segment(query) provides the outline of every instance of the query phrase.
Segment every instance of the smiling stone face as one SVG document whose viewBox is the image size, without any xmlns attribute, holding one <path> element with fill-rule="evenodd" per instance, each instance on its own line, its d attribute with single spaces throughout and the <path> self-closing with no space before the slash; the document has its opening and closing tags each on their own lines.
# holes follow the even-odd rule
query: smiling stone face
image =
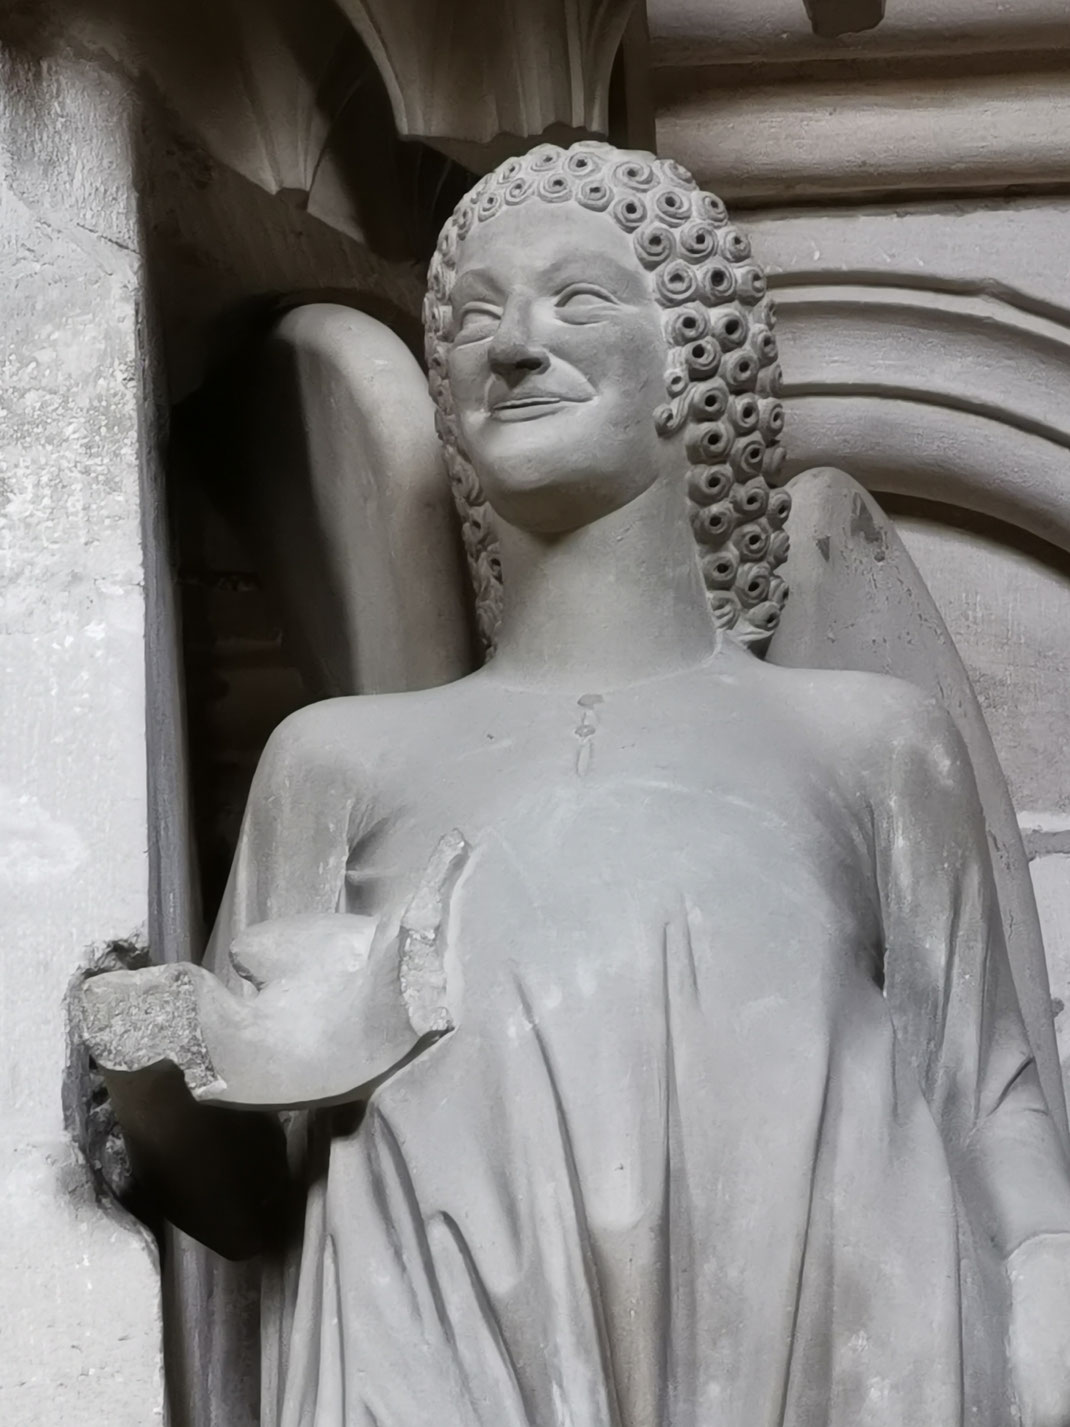
<svg viewBox="0 0 1070 1427">
<path fill-rule="evenodd" d="M 429 382 L 473 585 L 479 634 L 486 650 L 493 650 L 502 607 L 501 520 L 547 534 L 574 529 L 621 508 L 667 475 L 679 477 L 714 621 L 750 644 L 765 641 L 776 626 L 787 588 L 777 571 L 787 556 L 789 495 L 775 487 L 782 464 L 780 374 L 766 279 L 745 235 L 731 223 L 723 204 L 671 160 L 586 139 L 566 149 L 545 142 L 481 178 L 445 223 L 429 267 L 424 316 Z"/>
<path fill-rule="evenodd" d="M 654 410 L 664 401 L 667 347 L 650 280 L 637 261 L 631 240 L 603 216 L 572 205 L 531 204 L 507 210 L 470 232 L 461 246 L 453 294 L 448 373 L 462 439 L 490 505 L 510 524 L 547 533 L 575 529 L 628 504 L 664 474 L 679 476 L 683 459 L 675 442 L 658 438 Z"/>
</svg>

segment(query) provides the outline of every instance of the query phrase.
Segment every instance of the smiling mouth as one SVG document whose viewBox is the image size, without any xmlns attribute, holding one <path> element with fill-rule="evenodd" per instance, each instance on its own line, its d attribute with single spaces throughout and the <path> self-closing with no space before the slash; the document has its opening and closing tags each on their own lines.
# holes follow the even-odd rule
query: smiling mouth
<svg viewBox="0 0 1070 1427">
<path fill-rule="evenodd" d="M 520 419 L 537 416 L 564 405 L 575 404 L 575 399 L 557 395 L 546 394 L 510 398 L 495 403 L 489 410 L 492 417 Z"/>
</svg>

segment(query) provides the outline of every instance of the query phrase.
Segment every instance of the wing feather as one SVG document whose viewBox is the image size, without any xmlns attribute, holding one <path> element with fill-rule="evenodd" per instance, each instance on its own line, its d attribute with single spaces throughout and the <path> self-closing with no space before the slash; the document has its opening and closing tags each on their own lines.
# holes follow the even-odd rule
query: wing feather
<svg viewBox="0 0 1070 1427">
<path fill-rule="evenodd" d="M 928 589 L 892 525 L 872 496 L 844 472 L 824 467 L 802 473 L 789 483 L 794 505 L 788 526 L 792 549 L 784 572 L 792 594 L 769 648 L 768 659 L 785 666 L 869 671 L 904 678 L 942 701 L 957 725 L 969 752 L 984 810 L 999 902 L 1014 980 L 1044 1091 L 1066 1145 L 1066 1110 L 1054 1031 L 1048 973 L 1029 869 L 1013 803 L 990 735 L 967 672 Z"/>
</svg>

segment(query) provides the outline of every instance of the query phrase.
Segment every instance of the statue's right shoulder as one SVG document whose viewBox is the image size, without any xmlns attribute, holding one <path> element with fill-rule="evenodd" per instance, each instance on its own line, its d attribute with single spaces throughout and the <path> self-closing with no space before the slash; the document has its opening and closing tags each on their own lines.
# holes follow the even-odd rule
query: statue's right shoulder
<svg viewBox="0 0 1070 1427">
<path fill-rule="evenodd" d="M 288 716 L 274 729 L 262 753 L 261 767 L 288 773 L 326 768 L 338 771 L 374 766 L 384 753 L 400 751 L 408 741 L 426 743 L 430 730 L 440 724 L 452 699 L 453 684 L 437 688 L 408 692 L 337 697 L 306 705 Z"/>
</svg>

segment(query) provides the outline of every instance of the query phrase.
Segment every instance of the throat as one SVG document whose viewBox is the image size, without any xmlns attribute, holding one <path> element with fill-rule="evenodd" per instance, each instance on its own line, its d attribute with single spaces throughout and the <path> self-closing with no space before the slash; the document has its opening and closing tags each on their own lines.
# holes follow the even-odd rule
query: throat
<svg viewBox="0 0 1070 1427">
<path fill-rule="evenodd" d="M 709 610 L 696 551 L 681 491 L 666 493 L 653 488 L 623 508 L 574 532 L 551 536 L 502 526 L 503 612 L 493 675 L 517 683 L 604 689 L 695 667 L 713 655 L 720 641 Z"/>
</svg>

